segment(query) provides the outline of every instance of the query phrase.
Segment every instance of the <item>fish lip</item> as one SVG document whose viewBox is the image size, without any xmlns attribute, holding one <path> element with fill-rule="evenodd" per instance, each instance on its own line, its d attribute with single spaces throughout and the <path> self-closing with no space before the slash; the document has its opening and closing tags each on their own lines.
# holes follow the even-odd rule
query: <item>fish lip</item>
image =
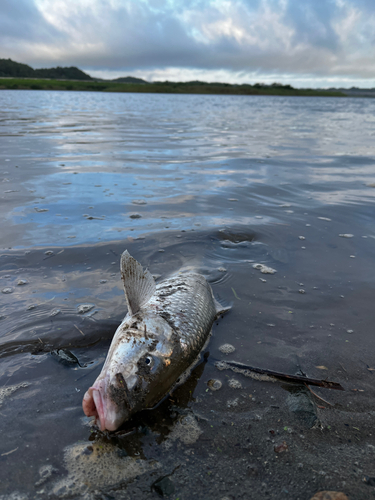
<svg viewBox="0 0 375 500">
<path fill-rule="evenodd" d="M 92 390 L 93 399 L 95 404 L 97 416 L 96 414 L 96 420 L 99 420 L 99 426 L 101 431 L 104 431 L 106 428 L 106 415 L 107 411 L 105 399 L 102 396 L 100 389 L 93 387 Z"/>
<path fill-rule="evenodd" d="M 82 404 L 83 410 L 86 416 L 88 417 L 93 416 L 96 418 L 98 417 L 98 413 L 95 404 L 93 396 L 93 389 L 91 386 L 86 392 L 83 399 Z"/>
<path fill-rule="evenodd" d="M 96 381 L 93 386 L 88 389 L 84 396 L 82 404 L 84 412 L 87 416 L 94 416 L 96 420 L 96 423 L 102 432 L 106 429 L 106 423 L 108 410 L 106 398 L 105 396 L 108 383 L 108 379 L 101 379 L 103 380 Z"/>
</svg>

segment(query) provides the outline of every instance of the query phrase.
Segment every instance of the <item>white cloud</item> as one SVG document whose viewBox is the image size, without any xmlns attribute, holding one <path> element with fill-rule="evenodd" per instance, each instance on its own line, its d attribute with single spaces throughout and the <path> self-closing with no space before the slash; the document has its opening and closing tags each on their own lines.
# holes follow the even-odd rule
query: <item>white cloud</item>
<svg viewBox="0 0 375 500">
<path fill-rule="evenodd" d="M 183 3 L 172 0 L 18 0 L 27 6 L 28 15 L 23 15 L 24 9 L 8 8 L 3 13 L 4 5 L 0 4 L 0 57 L 7 57 L 39 67 L 62 65 L 75 65 L 97 76 L 106 74 L 116 76 L 131 74 L 149 79 L 217 80 L 233 82 L 266 81 L 303 82 L 322 82 L 314 86 L 322 86 L 330 82 L 364 82 L 364 86 L 375 86 L 375 4 L 369 0 L 303 0 L 187 0 Z"/>
</svg>

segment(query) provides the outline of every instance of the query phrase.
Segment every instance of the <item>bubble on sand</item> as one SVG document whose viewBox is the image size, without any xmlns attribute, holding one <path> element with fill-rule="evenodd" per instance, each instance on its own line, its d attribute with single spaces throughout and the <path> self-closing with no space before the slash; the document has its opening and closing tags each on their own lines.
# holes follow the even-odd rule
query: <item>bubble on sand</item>
<svg viewBox="0 0 375 500">
<path fill-rule="evenodd" d="M 2 404 L 5 398 L 9 396 L 17 390 L 21 388 L 25 388 L 29 386 L 29 384 L 27 383 L 20 383 L 20 384 L 9 386 L 7 386 L 0 388 L 0 405 Z"/>
<path fill-rule="evenodd" d="M 276 270 L 272 268 L 259 263 L 255 263 L 252 267 L 255 269 L 259 270 L 264 274 L 274 274 L 277 272 Z"/>
<path fill-rule="evenodd" d="M 22 286 L 28 284 L 28 281 L 25 279 L 19 279 L 17 283 L 18 286 Z"/>
<path fill-rule="evenodd" d="M 12 492 L 12 493 L 4 495 L 0 495 L 0 500 L 27 500 L 29 499 L 28 495 L 23 493 L 17 492 Z"/>
<path fill-rule="evenodd" d="M 225 354 L 229 354 L 234 352 L 235 351 L 235 347 L 233 345 L 229 344 L 223 344 L 223 345 L 219 347 L 219 351 Z"/>
<path fill-rule="evenodd" d="M 132 200 L 132 204 L 137 205 L 145 205 L 148 203 L 144 200 L 142 199 L 138 199 L 136 200 Z"/>
<path fill-rule="evenodd" d="M 227 402 L 227 406 L 228 408 L 237 407 L 238 405 L 238 398 L 236 398 L 232 400 L 228 400 Z"/>
<path fill-rule="evenodd" d="M 13 288 L 9 287 L 5 287 L 7 288 L 2 289 L 2 293 L 7 294 L 9 294 L 13 292 Z"/>
<path fill-rule="evenodd" d="M 129 456 L 123 457 L 118 447 L 111 444 L 98 441 L 88 446 L 86 443 L 74 445 L 65 449 L 64 458 L 65 466 L 68 471 L 68 476 L 54 484 L 51 494 L 63 498 L 74 496 L 82 496 L 86 494 L 90 491 L 104 488 L 122 483 L 133 479 L 137 476 L 151 470 L 159 468 L 160 464 L 156 461 L 148 461 L 134 458 Z"/>
<path fill-rule="evenodd" d="M 203 433 L 202 429 L 200 428 L 196 419 L 193 414 L 188 414 L 176 422 L 169 435 L 167 441 L 163 444 L 167 449 L 171 447 L 174 441 L 178 440 L 186 445 L 190 445 L 196 442 L 201 434 Z"/>
<path fill-rule="evenodd" d="M 228 382 L 229 387 L 233 389 L 241 389 L 242 387 L 242 383 L 235 379 L 230 379 Z"/>
<path fill-rule="evenodd" d="M 350 238 L 354 237 L 354 235 L 349 233 L 342 233 L 344 234 L 339 234 L 340 237 L 346 238 Z"/>
<path fill-rule="evenodd" d="M 222 361 L 219 361 L 215 363 L 215 367 L 220 371 L 225 370 L 223 369 L 228 369 L 228 366 L 226 362 Z"/>
<path fill-rule="evenodd" d="M 219 390 L 222 386 L 222 384 L 220 380 L 214 379 L 212 379 L 207 382 L 207 386 L 213 391 Z"/>
<path fill-rule="evenodd" d="M 39 472 L 40 478 L 35 484 L 35 486 L 40 486 L 50 478 L 54 472 L 57 472 L 57 468 L 56 470 L 52 465 L 45 465 L 40 467 Z"/>
</svg>

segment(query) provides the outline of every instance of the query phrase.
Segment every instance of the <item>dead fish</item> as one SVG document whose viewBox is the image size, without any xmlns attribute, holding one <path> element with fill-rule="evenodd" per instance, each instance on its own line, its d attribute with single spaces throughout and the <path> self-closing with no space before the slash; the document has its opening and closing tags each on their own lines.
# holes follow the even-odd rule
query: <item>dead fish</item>
<svg viewBox="0 0 375 500">
<path fill-rule="evenodd" d="M 92 387 L 88 389 L 83 399 L 83 410 L 87 416 L 94 416 L 100 429 L 114 431 L 133 414 L 143 409 L 152 408 L 185 379 L 197 361 L 210 336 L 212 325 L 217 316 L 229 309 L 222 306 L 215 300 L 211 287 L 202 275 L 193 273 L 176 275 L 157 284 L 149 271 L 144 269 L 126 250 L 121 257 L 121 271 L 128 311 L 123 321 L 115 332 L 102 370 Z"/>
</svg>

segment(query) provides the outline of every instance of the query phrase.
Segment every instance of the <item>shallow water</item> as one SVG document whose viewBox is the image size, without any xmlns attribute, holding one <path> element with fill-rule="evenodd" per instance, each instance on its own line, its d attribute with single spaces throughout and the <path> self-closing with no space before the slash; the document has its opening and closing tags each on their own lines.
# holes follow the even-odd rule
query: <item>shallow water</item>
<svg viewBox="0 0 375 500">
<path fill-rule="evenodd" d="M 189 481 L 199 481 L 200 498 L 218 498 L 216 488 L 233 498 L 246 498 L 249 481 L 272 484 L 269 496 L 282 494 L 279 470 L 271 467 L 274 484 L 260 465 L 256 479 L 243 469 L 246 460 L 273 463 L 275 453 L 261 446 L 272 425 L 281 440 L 292 421 L 287 391 L 279 385 L 256 381 L 215 368 L 215 361 L 225 358 L 260 367 L 341 382 L 347 392 L 316 391 L 335 406 L 317 412 L 326 429 L 335 425 L 341 440 L 351 427 L 361 429 L 352 440 L 361 449 L 374 442 L 367 419 L 374 415 L 374 294 L 375 100 L 360 99 L 230 96 L 105 94 L 72 92 L 0 91 L 0 185 L 1 248 L 0 261 L 0 410 L 3 433 L 0 445 L 0 495 L 31 498 L 51 495 L 96 498 L 98 490 L 119 499 L 124 495 L 158 498 L 152 484 L 160 477 L 172 477 L 176 498 L 189 498 Z M 211 283 L 216 297 L 233 310 L 215 325 L 205 361 L 198 366 L 186 384 L 154 411 L 147 411 L 123 427 L 125 436 L 107 438 L 106 443 L 93 432 L 94 449 L 87 449 L 90 428 L 81 408 L 82 395 L 100 372 L 112 335 L 126 311 L 119 270 L 119 257 L 125 248 L 154 274 L 163 277 L 184 268 L 203 273 Z M 344 474 L 337 458 L 329 477 L 323 486 L 340 487 Z M 219 464 L 229 459 L 237 464 L 231 480 L 221 482 Z M 353 479 L 350 498 L 365 498 L 370 487 Z M 67 348 L 80 362 L 68 362 L 50 351 Z M 252 266 L 258 262 L 276 270 L 276 274 L 264 274 Z M 311 477 L 306 491 L 313 493 L 323 479 Z M 206 383 L 214 378 L 222 381 L 222 389 L 213 392 Z M 228 342 L 237 349 L 227 357 L 218 348 Z M 291 497 L 297 499 L 298 487 L 288 486 Z M 200 480 L 202 466 L 214 471 Z M 323 449 L 310 456 L 321 462 Z M 242 388 L 235 390 L 231 378 L 240 381 Z M 295 443 L 294 463 L 302 447 Z M 248 440 L 256 443 L 256 451 L 249 451 Z M 363 464 L 363 474 L 372 474 Z"/>
</svg>

